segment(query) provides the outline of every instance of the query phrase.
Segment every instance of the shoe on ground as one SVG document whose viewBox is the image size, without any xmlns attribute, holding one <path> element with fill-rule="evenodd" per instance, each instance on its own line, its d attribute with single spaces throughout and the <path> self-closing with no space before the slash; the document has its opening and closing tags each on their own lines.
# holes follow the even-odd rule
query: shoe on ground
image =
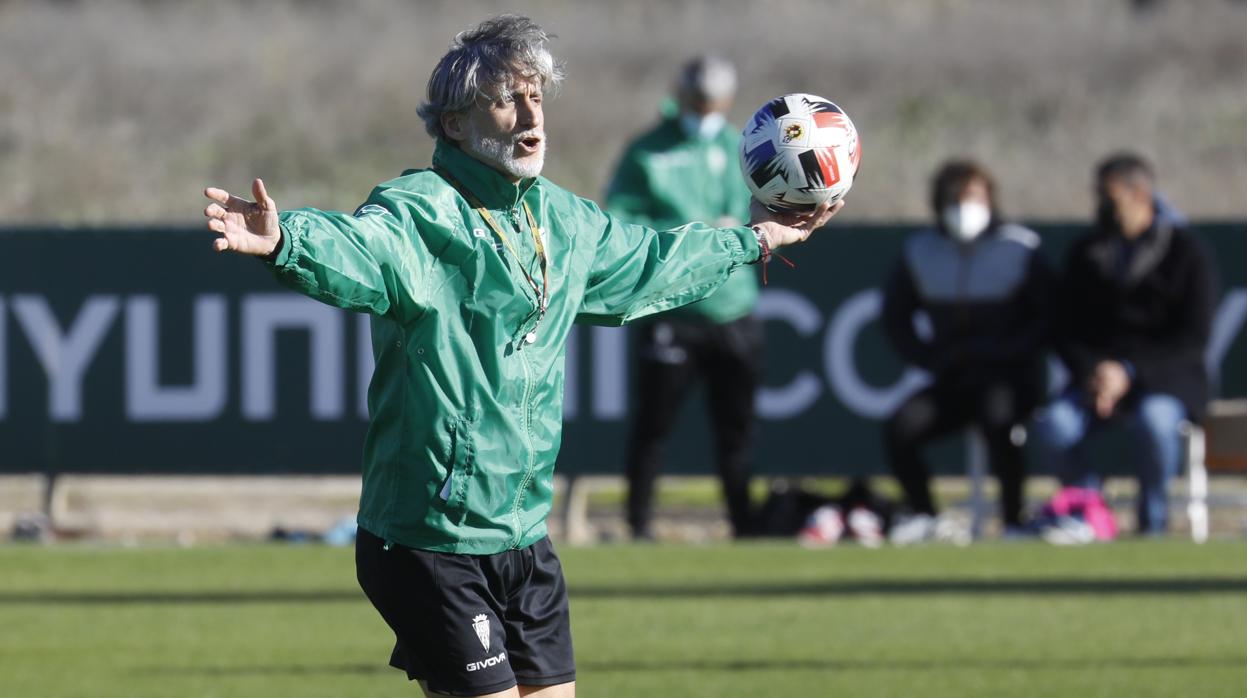
<svg viewBox="0 0 1247 698">
<path fill-rule="evenodd" d="M 882 519 L 874 512 L 864 507 L 855 507 L 849 514 L 847 521 L 847 526 L 854 539 L 860 544 L 869 548 L 877 548 L 881 546 L 884 540 L 882 528 Z"/>
<path fill-rule="evenodd" d="M 936 541 L 961 546 L 969 546 L 973 538 L 969 525 L 965 521 L 945 515 L 939 515 L 936 519 L 934 535 Z"/>
<path fill-rule="evenodd" d="M 934 540 L 937 522 L 935 517 L 928 514 L 915 514 L 901 520 L 893 526 L 889 534 L 889 540 L 893 545 L 904 546 L 917 544 Z"/>
<path fill-rule="evenodd" d="M 927 514 L 917 514 L 904 519 L 893 527 L 888 538 L 894 545 L 904 546 L 930 542 L 939 542 L 960 545 L 968 545 L 972 538 L 969 528 L 963 521 L 945 515 L 935 516 Z"/>
<path fill-rule="evenodd" d="M 1070 516 L 1062 516 L 1044 527 L 1041 532 L 1042 538 L 1047 542 L 1054 545 L 1084 545 L 1094 542 L 1096 538 L 1094 530 L 1086 521 Z"/>
<path fill-rule="evenodd" d="M 821 548 L 832 547 L 838 543 L 845 533 L 845 524 L 842 514 L 836 506 L 825 505 L 817 508 L 809 517 L 805 526 L 798 533 L 797 539 L 802 546 L 812 548 Z"/>
</svg>

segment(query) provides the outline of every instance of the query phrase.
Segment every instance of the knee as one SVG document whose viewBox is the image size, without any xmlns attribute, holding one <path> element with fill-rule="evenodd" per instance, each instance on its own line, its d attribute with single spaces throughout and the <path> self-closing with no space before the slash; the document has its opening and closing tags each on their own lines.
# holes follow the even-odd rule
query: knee
<svg viewBox="0 0 1247 698">
<path fill-rule="evenodd" d="M 1133 425 L 1139 437 L 1152 447 L 1164 451 L 1178 447 L 1180 436 L 1179 428 L 1186 415 L 1185 409 L 1180 401 L 1169 395 L 1158 394 L 1145 396 L 1138 405 Z"/>
<path fill-rule="evenodd" d="M 1162 394 L 1146 395 L 1140 402 L 1138 409 L 1138 420 L 1140 427 L 1155 437 L 1167 438 L 1176 436 L 1181 423 L 1186 417 L 1185 408 L 1177 398 Z"/>
<path fill-rule="evenodd" d="M 1069 399 L 1062 398 L 1056 401 L 1039 412 L 1035 418 L 1032 430 L 1038 442 L 1043 446 L 1054 449 L 1064 449 L 1072 447 L 1081 441 L 1085 433 L 1087 417 L 1084 410 Z"/>
<path fill-rule="evenodd" d="M 936 407 L 932 402 L 925 400 L 912 400 L 903 404 L 884 424 L 884 432 L 889 442 L 893 444 L 909 444 L 919 440 L 921 435 L 927 430 L 936 417 Z"/>
<path fill-rule="evenodd" d="M 1007 432 L 1022 419 L 1023 410 L 1017 392 L 1011 385 L 1001 384 L 990 387 L 983 396 L 981 407 L 981 417 L 985 429 L 991 432 Z"/>
</svg>

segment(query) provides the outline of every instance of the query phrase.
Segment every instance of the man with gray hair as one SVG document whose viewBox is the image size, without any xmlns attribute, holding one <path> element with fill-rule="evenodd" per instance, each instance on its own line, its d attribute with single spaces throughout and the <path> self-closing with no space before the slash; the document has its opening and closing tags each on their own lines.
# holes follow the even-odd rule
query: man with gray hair
<svg viewBox="0 0 1247 698">
<path fill-rule="evenodd" d="M 634 539 L 651 540 L 652 501 L 663 450 L 686 396 L 699 379 L 704 384 L 714 437 L 716 460 L 731 528 L 736 537 L 748 536 L 755 529 L 748 494 L 748 458 L 754 431 L 754 400 L 761 374 L 763 327 L 753 315 L 759 292 L 755 271 L 741 266 L 711 297 L 664 313 L 639 328 L 631 425 L 626 467 L 628 481 L 627 518 Z M 749 219 L 750 194 L 735 162 L 741 135 L 725 121 L 736 90 L 736 71 L 728 60 L 707 54 L 688 61 L 678 75 L 675 104 L 667 104 L 661 122 L 628 144 L 607 192 L 607 210 L 625 221 L 661 229 L 672 228 L 690 220 L 714 221 L 718 226 L 735 226 Z"/>
<path fill-rule="evenodd" d="M 280 211 L 259 178 L 252 183 L 253 203 L 216 188 L 206 188 L 208 228 L 217 234 L 215 249 L 261 257 L 281 282 L 303 294 L 338 307 L 370 314 L 376 368 L 367 393 L 371 419 L 364 447 L 356 561 L 359 584 L 397 637 L 390 664 L 406 671 L 430 695 L 572 697 L 575 677 L 565 583 L 546 530 L 561 430 L 565 341 L 573 322 L 619 324 L 701 299 L 717 289 L 739 265 L 765 260 L 772 248 L 804 240 L 837 211 L 827 206 L 800 220 L 778 220 L 758 210 L 752 225 L 717 229 L 696 222 L 675 233 L 623 223 L 539 176 L 545 157 L 543 94 L 556 88 L 563 74 L 547 49 L 547 34 L 527 18 L 507 15 L 458 35 L 433 72 L 420 114 L 437 143 L 430 169 L 412 170 L 377 187 L 353 215 L 309 209 Z"/>
</svg>

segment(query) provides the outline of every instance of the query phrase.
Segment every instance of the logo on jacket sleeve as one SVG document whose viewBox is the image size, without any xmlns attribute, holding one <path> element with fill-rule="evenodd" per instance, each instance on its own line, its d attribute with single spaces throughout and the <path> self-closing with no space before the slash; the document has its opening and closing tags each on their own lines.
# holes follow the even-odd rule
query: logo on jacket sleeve
<svg viewBox="0 0 1247 698">
<path fill-rule="evenodd" d="M 377 204 L 364 204 L 357 209 L 353 215 L 357 218 L 361 218 L 373 215 L 391 215 L 387 209 Z"/>
<path fill-rule="evenodd" d="M 488 618 L 484 613 L 473 618 L 472 626 L 485 651 L 488 652 L 490 647 L 490 626 Z"/>
</svg>

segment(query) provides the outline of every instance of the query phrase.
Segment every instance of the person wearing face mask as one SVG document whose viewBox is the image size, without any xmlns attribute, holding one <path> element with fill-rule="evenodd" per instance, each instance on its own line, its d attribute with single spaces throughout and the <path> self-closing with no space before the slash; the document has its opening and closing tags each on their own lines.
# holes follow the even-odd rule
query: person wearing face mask
<svg viewBox="0 0 1247 698">
<path fill-rule="evenodd" d="M 1099 481 L 1082 456 L 1085 435 L 1113 422 L 1130 430 L 1139 446 L 1135 461 L 1139 483 L 1137 531 L 1144 534 L 1161 534 L 1167 530 L 1167 484 L 1179 468 L 1181 456 L 1179 425 L 1183 420 L 1199 421 L 1210 393 L 1204 361 L 1214 311 L 1216 280 L 1212 261 L 1202 242 L 1189 231 L 1184 218 L 1156 193 L 1153 170 L 1138 154 L 1122 153 L 1103 159 L 1096 172 L 1096 221 L 1091 231 L 1075 243 L 1068 254 L 1062 280 L 1056 331 L 1057 348 L 1072 377 L 1068 388 L 1036 421 L 1037 438 L 1050 467 L 1067 486 L 1098 488 Z"/>
<path fill-rule="evenodd" d="M 900 357 L 930 373 L 931 383 L 904 401 L 884 425 L 885 446 L 891 470 L 901 485 L 910 514 L 893 527 L 890 537 L 899 545 L 953 534 L 953 528 L 939 517 L 930 489 L 930 473 L 921 451 L 932 440 L 976 425 L 985 438 L 991 468 L 1000 482 L 1002 519 L 1007 532 L 1022 532 L 1024 424 L 1043 396 L 1044 354 L 1049 332 L 1054 273 L 1039 249 L 1040 238 L 1029 229 L 1000 220 L 993 179 L 983 165 L 959 159 L 941 166 L 934 178 L 931 194 L 936 223 L 909 236 L 885 290 L 883 320 L 886 334 Z"/>
<path fill-rule="evenodd" d="M 763 330 L 753 315 L 759 289 L 753 270 L 739 270 L 716 292 L 704 300 L 664 314 L 639 328 L 630 440 L 627 455 L 628 496 L 626 513 L 634 539 L 652 539 L 650 524 L 656 477 L 661 467 L 661 453 L 684 398 L 699 378 L 706 388 L 716 447 L 716 460 L 733 532 L 737 537 L 752 532 L 752 516 L 748 496 L 748 457 L 754 430 L 754 398 L 760 375 Z M 607 211 L 629 222 L 671 228 L 692 219 L 726 226 L 748 219 L 750 196 L 736 163 L 740 131 L 725 120 L 736 90 L 736 71 L 731 63 L 717 56 L 699 56 L 689 61 L 679 73 L 674 110 L 627 146 L 607 190 Z"/>
</svg>

